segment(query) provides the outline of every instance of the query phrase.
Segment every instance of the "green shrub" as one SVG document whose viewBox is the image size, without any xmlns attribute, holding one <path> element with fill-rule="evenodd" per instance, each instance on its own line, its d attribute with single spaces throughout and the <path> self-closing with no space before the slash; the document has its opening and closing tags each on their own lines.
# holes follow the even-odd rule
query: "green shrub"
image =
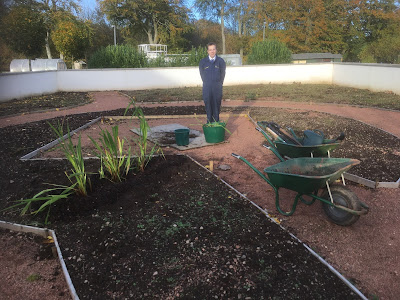
<svg viewBox="0 0 400 300">
<path fill-rule="evenodd" d="M 148 67 L 175 67 L 194 66 L 198 66 L 201 59 L 207 56 L 207 49 L 204 47 L 200 47 L 196 48 L 192 48 L 192 50 L 187 53 L 181 54 L 169 55 L 168 57 L 160 56 L 154 59 L 149 60 Z"/>
<path fill-rule="evenodd" d="M 105 48 L 102 48 L 93 54 L 90 58 L 88 62 L 88 68 L 141 68 L 147 66 L 147 60 L 146 56 L 138 51 L 135 47 L 128 45 L 110 45 Z"/>
<path fill-rule="evenodd" d="M 284 43 L 277 40 L 265 40 L 267 41 L 256 42 L 252 47 L 250 53 L 248 57 L 248 64 L 270 64 L 291 63 L 291 52 Z"/>
<path fill-rule="evenodd" d="M 114 46 L 110 45 L 105 48 L 102 48 L 93 54 L 88 61 L 88 68 L 139 68 L 150 67 L 154 68 L 159 67 L 175 67 L 194 66 L 198 66 L 201 59 L 207 56 L 207 49 L 204 47 L 192 48 L 192 50 L 187 53 L 181 54 L 171 55 L 167 57 L 163 56 L 160 56 L 154 59 L 147 60 L 147 58 L 144 54 L 139 52 L 136 48 L 129 45 L 120 45 Z"/>
<path fill-rule="evenodd" d="M 187 66 L 198 66 L 200 62 L 201 59 L 207 56 L 208 56 L 207 49 L 206 47 L 200 47 L 196 48 L 192 48 L 192 50 L 188 53 Z"/>
</svg>

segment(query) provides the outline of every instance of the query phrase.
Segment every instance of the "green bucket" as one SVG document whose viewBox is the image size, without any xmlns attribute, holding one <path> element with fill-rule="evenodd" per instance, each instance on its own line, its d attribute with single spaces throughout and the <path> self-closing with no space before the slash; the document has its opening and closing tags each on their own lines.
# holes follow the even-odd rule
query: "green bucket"
<svg viewBox="0 0 400 300">
<path fill-rule="evenodd" d="M 179 146 L 185 146 L 189 144 L 189 129 L 177 129 L 174 131 L 175 133 L 176 144 Z"/>
<path fill-rule="evenodd" d="M 217 126 L 215 126 L 208 124 L 204 124 L 203 126 L 203 130 L 205 137 L 206 142 L 209 143 L 219 143 L 224 141 L 225 137 L 225 125 L 227 125 L 223 122 L 219 122 Z"/>
</svg>

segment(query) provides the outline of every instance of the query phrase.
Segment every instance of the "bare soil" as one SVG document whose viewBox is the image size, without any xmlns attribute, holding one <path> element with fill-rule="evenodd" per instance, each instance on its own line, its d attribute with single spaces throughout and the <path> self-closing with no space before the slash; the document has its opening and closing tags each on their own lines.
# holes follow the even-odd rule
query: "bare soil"
<svg viewBox="0 0 400 300">
<path fill-rule="evenodd" d="M 7 300 L 16 299 L 28 299 L 32 300 L 39 299 L 70 299 L 70 295 L 65 282 L 64 276 L 58 263 L 58 259 L 53 256 L 51 248 L 52 245 L 47 243 L 43 238 L 30 234 L 17 233 L 0 228 L 0 248 L 2 249 L 0 255 L 0 289 L 1 299 Z"/>
<path fill-rule="evenodd" d="M 66 208 L 61 206 L 52 210 L 52 225 L 56 229 L 67 257 L 67 263 L 73 276 L 84 276 L 75 283 L 82 295 L 101 279 L 110 284 L 103 284 L 101 288 L 106 298 L 136 295 L 141 298 L 193 296 L 188 290 L 195 290 L 195 296 L 229 298 L 246 297 L 317 298 L 340 299 L 353 297 L 348 289 L 325 272 L 326 268 L 314 263 L 314 259 L 302 257 L 303 248 L 246 203 L 193 163 L 182 158 L 168 156 L 167 160 L 155 160 L 145 173 L 134 177 L 130 183 L 116 188 L 99 182 L 94 190 L 97 195 L 89 201 L 69 201 Z M 397 205 L 399 190 L 380 189 L 374 190 L 351 184 L 350 188 L 371 208 L 370 212 L 351 227 L 340 227 L 328 221 L 317 203 L 311 206 L 300 205 L 292 217 L 283 217 L 275 211 L 273 190 L 243 163 L 230 156 L 233 151 L 244 156 L 260 169 L 278 162 L 276 157 L 261 146 L 265 141 L 246 118 L 231 116 L 228 121 L 228 129 L 233 133 L 227 137 L 228 143 L 185 151 L 205 166 L 214 161 L 214 173 L 226 181 L 277 218 L 283 225 L 318 252 L 368 296 L 394 300 L 400 292 L 398 284 L 399 260 L 399 209 Z M 378 181 L 396 181 L 398 177 L 398 138 L 357 121 L 313 113 L 285 111 L 280 115 L 278 110 L 256 108 L 251 113 L 254 118 L 261 120 L 273 118 L 275 122 L 292 127 L 299 132 L 304 129 L 319 128 L 333 137 L 342 131 L 346 133 L 345 141 L 333 156 L 358 158 L 363 162 L 351 172 Z M 42 182 L 66 183 L 63 171 L 68 168 L 64 162 L 19 162 L 19 157 L 50 141 L 52 136 L 45 121 L 7 127 L 0 130 L 5 145 L 2 149 L 1 184 L 5 191 L 1 199 L 1 207 L 5 207 L 16 199 L 31 196 L 43 188 Z M 146 109 L 145 114 L 166 114 L 205 113 L 202 107 L 176 108 Z M 133 263 L 141 266 L 139 274 L 133 274 L 125 254 L 118 252 L 122 247 L 132 254 L 132 244 L 137 245 L 134 253 L 143 253 L 143 261 Z M 218 218 L 227 211 L 227 220 L 235 220 L 235 230 L 223 227 L 225 233 L 220 236 L 216 227 L 221 227 L 212 217 Z M 68 117 L 71 128 L 76 128 L 100 114 L 94 113 Z M 132 237 L 138 244 L 127 238 L 125 248 L 115 242 L 123 240 L 119 235 L 123 228 L 128 228 L 136 234 Z M 101 271 L 91 264 L 92 259 L 103 262 L 108 259 L 113 268 Z M 128 288 L 121 287 L 127 277 L 144 279 Z M 21 218 L 16 215 L 4 214 L 4 218 L 19 222 L 34 222 L 32 219 Z M 281 196 L 288 208 L 294 195 L 283 190 Z M 215 236 L 224 239 L 228 246 L 218 247 L 219 241 Z M 223 164 L 231 165 L 229 172 L 217 168 Z M 121 111 L 100 113 L 104 115 L 121 115 Z M 189 118 L 180 120 L 189 124 L 198 123 Z M 141 221 L 132 217 L 139 211 L 142 215 Z M 164 149 L 167 154 L 177 153 L 172 149 Z M 236 108 L 234 113 L 242 112 L 243 108 Z M 165 231 L 160 235 L 160 223 Z M 273 233 L 274 238 L 268 237 L 267 232 Z M 171 239 L 166 239 L 168 228 Z M 158 257 L 165 252 L 166 256 Z"/>
</svg>

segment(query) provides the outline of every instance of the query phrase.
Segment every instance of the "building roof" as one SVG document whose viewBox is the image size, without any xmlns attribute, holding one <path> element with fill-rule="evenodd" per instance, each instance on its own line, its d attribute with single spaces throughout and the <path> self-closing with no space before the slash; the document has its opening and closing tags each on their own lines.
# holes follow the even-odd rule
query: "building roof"
<svg viewBox="0 0 400 300">
<path fill-rule="evenodd" d="M 298 60 L 317 59 L 333 59 L 337 58 L 341 60 L 342 56 L 341 54 L 323 53 L 300 53 L 298 54 L 292 54 L 292 59 L 294 60 Z"/>
</svg>

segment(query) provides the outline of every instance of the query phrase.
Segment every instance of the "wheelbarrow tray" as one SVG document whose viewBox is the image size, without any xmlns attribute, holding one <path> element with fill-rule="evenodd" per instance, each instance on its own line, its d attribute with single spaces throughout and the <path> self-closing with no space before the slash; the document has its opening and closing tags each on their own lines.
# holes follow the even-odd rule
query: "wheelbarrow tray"
<svg viewBox="0 0 400 300">
<path fill-rule="evenodd" d="M 353 166 L 359 164 L 359 160 L 344 158 L 317 158 L 303 157 L 288 160 L 266 168 L 264 170 L 272 184 L 277 188 L 281 187 L 289 189 L 301 194 L 307 194 L 315 192 L 326 185 L 326 182 L 331 183 L 340 178 L 342 174 Z"/>
<path fill-rule="evenodd" d="M 274 143 L 278 151 L 281 156 L 286 156 L 291 158 L 306 157 L 310 157 L 312 153 L 313 157 L 326 157 L 328 152 L 337 148 L 340 144 L 339 142 L 331 143 L 325 143 L 318 145 L 307 146 L 301 145 L 290 144 L 285 142 L 275 141 Z"/>
</svg>

